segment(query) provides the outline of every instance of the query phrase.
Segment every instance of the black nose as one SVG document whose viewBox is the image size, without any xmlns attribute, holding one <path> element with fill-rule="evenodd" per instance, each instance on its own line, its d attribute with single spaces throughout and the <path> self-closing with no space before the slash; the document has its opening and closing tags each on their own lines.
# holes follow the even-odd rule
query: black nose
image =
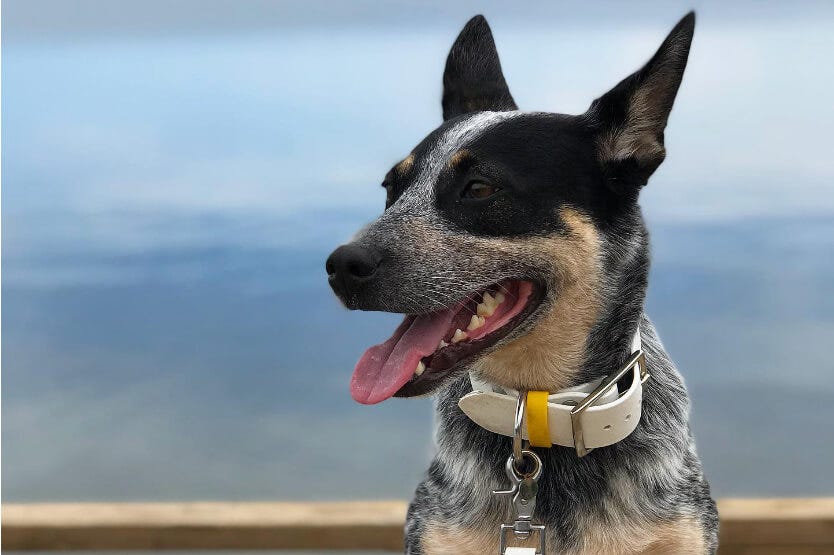
<svg viewBox="0 0 834 555">
<path fill-rule="evenodd" d="M 326 267 L 329 283 L 336 293 L 345 298 L 356 292 L 359 287 L 373 277 L 382 259 L 381 255 L 374 250 L 356 245 L 350 244 L 338 247 L 328 258 L 326 262 Z"/>
</svg>

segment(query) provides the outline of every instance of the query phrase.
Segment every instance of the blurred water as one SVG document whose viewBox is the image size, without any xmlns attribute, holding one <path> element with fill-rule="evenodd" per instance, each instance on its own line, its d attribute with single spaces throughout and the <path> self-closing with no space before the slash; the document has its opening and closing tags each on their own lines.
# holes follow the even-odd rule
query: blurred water
<svg viewBox="0 0 834 555">
<path fill-rule="evenodd" d="M 326 254 L 382 208 L 384 196 L 377 184 L 387 169 L 439 122 L 439 81 L 446 51 L 461 21 L 395 32 L 365 27 L 208 36 L 91 38 L 69 42 L 12 41 L 3 43 L 2 478 L 4 501 L 43 500 L 292 499 L 409 497 L 432 450 L 430 402 L 394 400 L 369 408 L 352 403 L 347 386 L 353 364 L 364 348 L 388 335 L 397 319 L 389 315 L 346 313 L 330 295 L 322 266 Z M 693 424 L 707 469 L 718 495 L 831 494 L 834 441 L 822 441 L 825 423 L 834 420 L 831 344 L 834 340 L 834 169 L 828 151 L 834 109 L 825 99 L 832 82 L 818 71 L 833 43 L 824 21 L 738 23 L 730 28 L 708 15 L 700 20 L 692 61 L 666 136 L 670 156 L 643 195 L 655 255 L 648 310 L 686 377 L 694 400 Z M 604 41 L 589 41 L 587 28 L 505 24 L 493 22 L 511 88 L 523 107 L 577 112 L 649 56 L 671 22 L 625 28 L 610 23 Z"/>
</svg>

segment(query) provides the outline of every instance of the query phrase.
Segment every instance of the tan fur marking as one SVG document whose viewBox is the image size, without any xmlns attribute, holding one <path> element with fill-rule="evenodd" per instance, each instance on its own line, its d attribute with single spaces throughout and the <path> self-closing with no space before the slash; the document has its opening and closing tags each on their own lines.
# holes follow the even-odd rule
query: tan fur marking
<svg viewBox="0 0 834 555">
<path fill-rule="evenodd" d="M 582 544 L 578 549 L 565 552 L 561 555 L 704 555 L 705 549 L 702 528 L 693 518 L 682 518 L 671 523 L 647 524 L 638 527 L 632 524 L 601 524 L 583 538 Z M 494 529 L 479 528 L 475 529 L 464 529 L 440 523 L 427 523 L 426 530 L 421 539 L 422 552 L 426 555 L 479 555 L 498 553 L 498 536 Z M 511 545 L 526 547 L 535 547 L 537 542 L 536 538 L 520 542 L 512 541 Z M 557 555 L 551 548 L 547 550 L 548 555 Z"/>
<path fill-rule="evenodd" d="M 410 171 L 413 166 L 414 160 L 415 158 L 413 153 L 398 163 L 395 167 L 395 171 L 401 176 L 406 174 Z"/>
<path fill-rule="evenodd" d="M 601 523 L 593 528 L 593 531 L 583 538 L 583 545 L 576 555 L 606 554 L 615 555 L 704 555 L 705 549 L 703 529 L 697 521 L 688 516 L 672 522 L 641 525 Z"/>
<path fill-rule="evenodd" d="M 472 157 L 472 153 L 465 149 L 461 149 L 454 153 L 451 157 L 449 163 L 450 168 L 454 168 L 458 166 L 465 160 Z"/>
<path fill-rule="evenodd" d="M 550 312 L 541 319 L 530 332 L 478 361 L 476 367 L 488 380 L 501 386 L 516 389 L 534 389 L 555 391 L 570 385 L 571 376 L 582 363 L 586 340 L 597 317 L 599 308 L 599 240 L 596 228 L 590 220 L 573 209 L 563 208 L 559 214 L 570 230 L 570 236 L 566 238 L 557 236 L 526 241 L 526 248 L 540 256 L 544 255 L 550 260 L 558 274 L 558 293 Z"/>
</svg>

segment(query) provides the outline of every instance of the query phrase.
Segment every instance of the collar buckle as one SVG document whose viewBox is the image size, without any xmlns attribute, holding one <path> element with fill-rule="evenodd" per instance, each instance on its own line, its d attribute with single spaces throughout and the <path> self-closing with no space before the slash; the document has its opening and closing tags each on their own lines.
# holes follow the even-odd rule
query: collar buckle
<svg viewBox="0 0 834 555">
<path fill-rule="evenodd" d="M 570 411 L 573 438 L 575 449 L 578 457 L 584 457 L 594 449 L 586 449 L 582 424 L 582 414 L 610 389 L 615 386 L 629 372 L 634 371 L 634 380 L 640 380 L 641 384 L 646 382 L 650 377 L 645 364 L 645 356 L 642 349 L 638 349 L 618 371 L 609 375 L 601 382 L 599 386 Z"/>
</svg>

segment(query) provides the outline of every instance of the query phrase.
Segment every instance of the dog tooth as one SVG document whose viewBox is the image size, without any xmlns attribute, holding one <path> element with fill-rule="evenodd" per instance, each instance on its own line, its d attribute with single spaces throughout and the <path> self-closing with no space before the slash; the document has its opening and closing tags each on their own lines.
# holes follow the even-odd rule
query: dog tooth
<svg viewBox="0 0 834 555">
<path fill-rule="evenodd" d="M 455 332 L 451 340 L 452 343 L 454 344 L 464 340 L 468 338 L 468 334 L 460 329 L 458 328 Z"/>
<path fill-rule="evenodd" d="M 418 364 L 414 372 L 414 375 L 419 376 L 424 372 L 426 367 L 425 366 L 424 362 L 421 360 Z"/>
<path fill-rule="evenodd" d="M 494 313 L 496 306 L 493 299 L 489 304 L 485 298 L 484 302 L 477 305 L 477 312 L 478 316 L 486 317 L 490 317 Z"/>
<path fill-rule="evenodd" d="M 438 349 L 441 349 L 449 345 L 450 344 L 444 341 L 445 340 L 440 340 L 438 347 Z"/>
<path fill-rule="evenodd" d="M 472 331 L 479 328 L 484 325 L 485 319 L 477 315 L 472 315 L 470 322 L 467 328 L 468 331 Z"/>
<path fill-rule="evenodd" d="M 488 306 L 494 306 L 495 302 L 495 298 L 488 292 L 483 293 L 483 304 L 487 305 Z"/>
<path fill-rule="evenodd" d="M 495 296 L 495 300 L 497 304 L 498 305 L 502 304 L 506 299 L 506 297 L 503 292 L 497 292 Z"/>
</svg>

